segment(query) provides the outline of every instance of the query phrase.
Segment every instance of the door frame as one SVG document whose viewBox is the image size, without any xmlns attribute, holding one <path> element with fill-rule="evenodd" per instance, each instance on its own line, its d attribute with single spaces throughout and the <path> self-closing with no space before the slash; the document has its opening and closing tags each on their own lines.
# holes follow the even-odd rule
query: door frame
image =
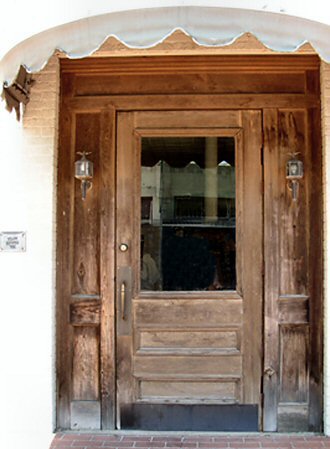
<svg viewBox="0 0 330 449">
<path fill-rule="evenodd" d="M 100 140 L 99 149 L 102 166 L 98 167 L 98 176 L 94 182 L 96 188 L 101 186 L 99 204 L 100 209 L 99 228 L 101 245 L 100 264 L 109 268 L 100 277 L 100 294 L 96 304 L 90 297 L 94 325 L 100 326 L 100 378 L 101 428 L 112 430 L 115 426 L 115 354 L 113 350 L 115 343 L 115 331 L 113 323 L 115 313 L 114 294 L 114 280 L 116 275 L 112 262 L 115 250 L 110 238 L 115 229 L 114 217 L 115 207 L 114 190 L 115 184 L 114 151 L 116 135 L 116 111 L 149 109 L 160 110 L 205 109 L 206 105 L 211 109 L 263 109 L 268 115 L 269 108 L 306 108 L 319 113 L 320 105 L 319 88 L 315 71 L 319 68 L 318 58 L 312 57 L 289 56 L 243 57 L 210 57 L 193 57 L 179 58 L 163 59 L 155 71 L 151 59 L 145 62 L 145 71 L 138 65 L 138 73 L 147 72 L 157 74 L 165 70 L 175 72 L 182 69 L 188 74 L 196 70 L 196 64 L 206 72 L 226 70 L 241 74 L 261 70 L 265 73 L 292 74 L 306 72 L 306 92 L 267 93 L 257 92 L 253 95 L 246 93 L 229 92 L 206 94 L 173 94 L 141 95 L 137 92 L 131 95 L 93 94 L 79 93 L 75 85 L 76 78 L 96 76 L 98 62 L 95 57 L 91 65 L 89 59 L 81 61 L 62 60 L 62 78 L 59 145 L 58 197 L 57 280 L 57 365 L 58 369 L 57 428 L 70 428 L 70 400 L 73 388 L 71 383 L 73 350 L 72 345 L 75 327 L 81 317 L 80 313 L 87 305 L 86 301 L 82 308 L 70 290 L 72 279 L 72 258 L 69 251 L 73 244 L 72 214 L 75 202 L 74 185 L 72 178 L 72 168 L 75 157 L 74 150 L 75 141 L 74 128 L 77 114 L 83 113 L 100 114 Z M 123 58 L 106 62 L 101 57 L 100 76 L 108 70 L 115 70 L 115 74 L 125 76 L 128 59 L 133 73 L 135 64 L 141 64 L 141 58 Z M 322 330 L 318 329 L 313 338 L 320 354 L 315 362 L 315 372 L 322 366 Z M 312 322 L 316 323 L 322 308 L 321 291 L 318 306 L 312 310 Z M 321 379 L 314 388 L 314 403 L 321 400 L 322 394 Z M 316 186 L 315 198 L 322 193 L 317 174 L 313 173 L 313 185 Z M 271 128 L 267 129 L 267 118 L 264 127 L 265 149 Z M 319 137 L 313 138 L 320 149 Z M 314 165 L 321 158 L 320 154 L 315 157 Z M 318 249 L 313 248 L 314 257 Z"/>
</svg>

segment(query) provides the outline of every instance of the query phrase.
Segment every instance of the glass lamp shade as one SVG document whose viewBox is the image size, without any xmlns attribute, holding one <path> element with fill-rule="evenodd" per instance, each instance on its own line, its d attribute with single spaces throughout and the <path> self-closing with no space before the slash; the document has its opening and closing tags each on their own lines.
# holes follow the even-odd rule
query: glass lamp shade
<svg viewBox="0 0 330 449">
<path fill-rule="evenodd" d="M 93 162 L 87 159 L 85 155 L 83 154 L 82 158 L 79 160 L 75 162 L 75 177 L 81 181 L 86 180 L 91 180 L 93 177 Z"/>
<path fill-rule="evenodd" d="M 301 179 L 303 176 L 303 162 L 299 160 L 295 159 L 287 161 L 286 174 L 286 178 L 289 179 L 295 180 L 297 179 Z"/>
</svg>

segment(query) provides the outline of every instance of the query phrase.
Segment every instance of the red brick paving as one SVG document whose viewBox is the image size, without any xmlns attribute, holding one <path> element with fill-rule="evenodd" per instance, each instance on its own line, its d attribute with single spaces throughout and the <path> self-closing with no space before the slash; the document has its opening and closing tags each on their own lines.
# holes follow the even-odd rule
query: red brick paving
<svg viewBox="0 0 330 449">
<path fill-rule="evenodd" d="M 117 449 L 131 449 L 133 448 L 142 449 L 225 449 L 316 449 L 320 448 L 330 449 L 330 437 L 308 434 L 252 434 L 248 435 L 236 434 L 229 435 L 225 434 L 211 435 L 181 434 L 183 435 L 159 434 L 137 434 L 119 432 L 115 433 L 60 433 L 56 434 L 50 449 L 96 449 L 100 448 Z"/>
</svg>

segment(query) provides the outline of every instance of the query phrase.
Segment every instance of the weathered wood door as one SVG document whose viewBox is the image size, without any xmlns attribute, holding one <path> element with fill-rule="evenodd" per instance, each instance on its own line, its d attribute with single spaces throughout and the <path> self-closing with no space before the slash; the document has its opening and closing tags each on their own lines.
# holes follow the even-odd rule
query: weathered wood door
<svg viewBox="0 0 330 449">
<path fill-rule="evenodd" d="M 322 194 L 320 127 L 319 109 L 291 109 L 269 109 L 264 112 L 264 180 L 265 278 L 265 310 L 264 405 L 264 431 L 322 431 L 322 255 L 322 230 L 321 226 Z M 299 182 L 299 190 L 295 201 L 293 197 L 290 182 L 286 179 L 286 163 L 293 158 L 294 154 L 304 163 L 304 176 Z"/>
<path fill-rule="evenodd" d="M 117 276 L 117 427 L 124 428 L 187 430 L 258 430 L 261 416 L 262 333 L 262 179 L 261 150 L 262 146 L 261 111 L 210 111 L 120 112 L 117 118 L 117 181 L 116 254 Z M 233 187 L 219 185 L 230 175 Z M 219 186 L 219 196 L 214 190 L 214 173 Z M 143 274 L 143 270 L 149 270 L 149 285 Z M 201 261 L 197 268 L 191 262 L 195 257 Z M 150 179 L 158 176 L 159 182 L 151 185 Z M 196 280 L 204 269 L 204 279 Z M 203 177 L 201 189 L 196 186 Z M 228 205 L 223 213 L 221 203 Z M 226 267 L 223 261 L 232 257 Z M 193 279 L 188 279 L 194 269 Z"/>
<path fill-rule="evenodd" d="M 320 126 L 319 62 L 317 58 L 292 56 L 256 57 L 192 57 L 104 58 L 62 62 L 58 174 L 57 250 L 57 427 L 64 429 L 113 429 L 117 427 L 187 428 L 238 429 L 258 429 L 268 431 L 322 431 L 322 191 Z M 94 163 L 93 187 L 82 202 L 80 184 L 73 175 L 74 162 L 85 149 Z M 286 162 L 295 152 L 304 164 L 304 177 L 299 182 L 299 197 L 294 202 L 286 177 Z"/>
</svg>

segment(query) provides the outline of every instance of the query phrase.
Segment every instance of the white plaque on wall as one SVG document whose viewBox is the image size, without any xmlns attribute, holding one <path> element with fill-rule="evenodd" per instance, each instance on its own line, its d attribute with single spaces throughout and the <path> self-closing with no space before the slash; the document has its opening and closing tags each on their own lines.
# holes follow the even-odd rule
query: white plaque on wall
<svg viewBox="0 0 330 449">
<path fill-rule="evenodd" d="M 26 233 L 21 231 L 19 232 L 0 232 L 0 251 L 5 252 L 22 252 L 26 251 Z"/>
</svg>

